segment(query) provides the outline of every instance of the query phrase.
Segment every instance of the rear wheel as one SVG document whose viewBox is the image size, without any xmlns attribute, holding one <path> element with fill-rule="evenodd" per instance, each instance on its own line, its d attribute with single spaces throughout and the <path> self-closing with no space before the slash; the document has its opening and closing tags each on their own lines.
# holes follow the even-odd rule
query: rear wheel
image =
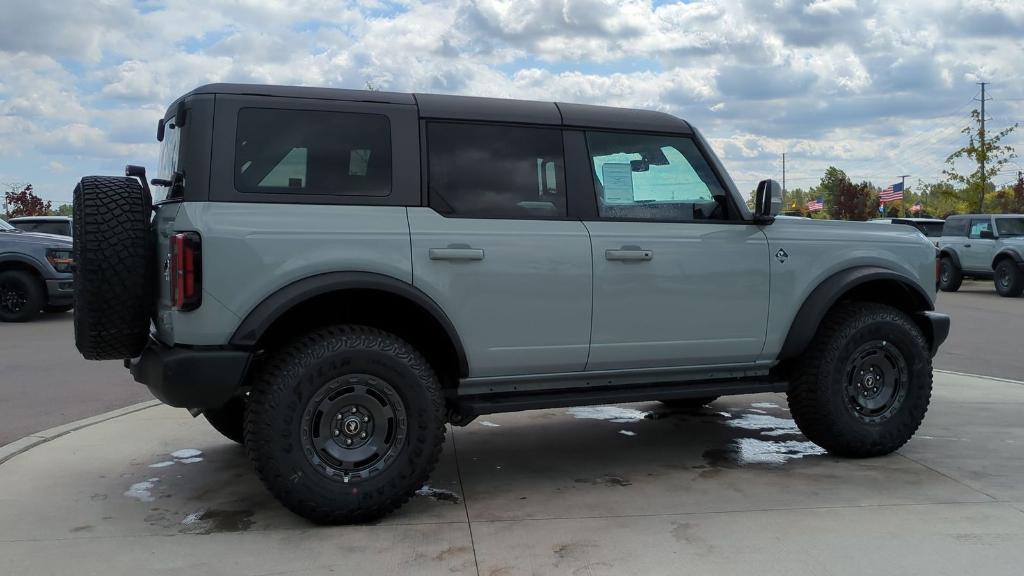
<svg viewBox="0 0 1024 576">
<path fill-rule="evenodd" d="M 661 400 L 660 402 L 671 409 L 684 412 L 695 412 L 700 410 L 705 406 L 716 400 L 719 396 L 708 396 L 710 397 L 691 398 L 673 399 Z"/>
<path fill-rule="evenodd" d="M 23 270 L 10 270 L 0 273 L 0 321 L 7 322 L 26 322 L 35 318 L 39 313 L 45 302 L 45 293 L 44 288 L 38 278 L 31 273 Z"/>
<path fill-rule="evenodd" d="M 424 484 L 435 465 L 443 445 L 445 432 L 444 402 L 438 379 L 422 355 L 406 342 L 389 333 L 362 326 L 335 326 L 307 334 L 271 357 L 250 391 L 245 420 L 245 445 L 261 480 L 280 502 L 294 512 L 316 523 L 338 524 L 368 521 L 382 516 L 402 505 Z"/>
<path fill-rule="evenodd" d="M 1019 297 L 1024 291 L 1024 275 L 1017 264 L 1009 258 L 1003 258 L 995 268 L 994 281 L 996 291 L 1000 296 L 1007 297 Z"/>
<path fill-rule="evenodd" d="M 944 256 L 940 262 L 940 277 L 939 286 L 942 291 L 949 292 L 955 292 L 960 288 L 963 278 L 962 273 L 951 258 Z"/>
<path fill-rule="evenodd" d="M 928 408 L 932 385 L 932 368 L 928 345 L 920 330 L 906 313 L 885 305 L 870 303 L 852 303 L 838 306 L 824 318 L 812 345 L 802 356 L 791 378 L 788 393 L 789 406 L 794 419 L 806 437 L 835 455 L 851 457 L 868 457 L 889 454 L 907 442 L 920 425 Z"/>
</svg>

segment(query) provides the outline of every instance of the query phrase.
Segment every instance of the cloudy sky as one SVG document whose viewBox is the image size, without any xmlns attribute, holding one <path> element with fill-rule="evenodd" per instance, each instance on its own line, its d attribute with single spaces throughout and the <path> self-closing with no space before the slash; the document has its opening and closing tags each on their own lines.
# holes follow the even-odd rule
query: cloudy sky
<svg viewBox="0 0 1024 576">
<path fill-rule="evenodd" d="M 641 0 L 65 0 L 0 0 L 0 183 L 31 182 L 44 198 L 65 202 L 80 175 L 119 173 L 127 162 L 155 166 L 155 124 L 168 102 L 197 85 L 222 81 L 362 88 L 369 82 L 383 89 L 568 101 L 661 109 L 688 119 L 705 131 L 743 191 L 765 177 L 781 178 L 781 154 L 786 151 L 789 188 L 812 185 L 830 163 L 843 168 L 854 178 L 885 184 L 911 173 L 908 183 L 939 180 L 943 158 L 966 139 L 961 134 L 982 80 L 990 82 L 988 113 L 993 128 L 1024 119 L 1024 0 L 714 0 L 685 2 Z M 1010 181 L 1024 162 L 1020 159 L 995 181 Z M 1010 140 L 1024 153 L 1024 128 Z"/>
</svg>

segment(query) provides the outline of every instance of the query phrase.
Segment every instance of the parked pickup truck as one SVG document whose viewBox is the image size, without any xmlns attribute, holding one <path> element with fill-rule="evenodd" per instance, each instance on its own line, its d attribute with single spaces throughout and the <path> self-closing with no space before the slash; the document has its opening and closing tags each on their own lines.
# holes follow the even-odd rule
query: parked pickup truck
<svg viewBox="0 0 1024 576">
<path fill-rule="evenodd" d="M 0 219 L 0 322 L 25 322 L 36 318 L 41 312 L 58 313 L 66 312 L 73 307 L 72 250 L 70 238 L 57 235 L 23 232 Z"/>
<path fill-rule="evenodd" d="M 940 287 L 943 291 L 954 292 L 959 289 L 964 278 L 993 279 L 997 294 L 1006 297 L 1019 297 L 1024 291 L 1024 215 L 1004 214 L 968 214 L 951 216 L 947 219 L 937 245 L 940 251 L 941 264 Z"/>
<path fill-rule="evenodd" d="M 74 191 L 77 347 L 87 359 L 120 359 L 161 401 L 202 414 L 227 437 L 244 444 L 262 482 L 286 507 L 318 523 L 370 521 L 400 506 L 428 479 L 444 443 L 446 424 L 464 425 L 481 414 L 577 405 L 659 400 L 676 407 L 699 406 L 721 395 L 786 391 L 793 416 L 806 437 L 839 456 L 866 457 L 891 453 L 915 434 L 930 402 L 933 356 L 949 331 L 949 318 L 934 311 L 936 247 L 911 227 L 775 217 L 782 201 L 778 183 L 762 181 L 753 212 L 700 132 L 688 122 L 664 113 L 575 104 L 315 88 L 218 84 L 197 88 L 172 104 L 156 129 L 162 148 L 156 177 L 148 184 L 143 167 L 129 166 L 125 177 L 85 176 Z"/>
</svg>

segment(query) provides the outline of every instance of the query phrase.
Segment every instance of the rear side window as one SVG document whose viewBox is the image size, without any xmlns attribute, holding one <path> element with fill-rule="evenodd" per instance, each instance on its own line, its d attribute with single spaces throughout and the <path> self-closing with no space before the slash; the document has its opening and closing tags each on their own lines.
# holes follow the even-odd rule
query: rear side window
<svg viewBox="0 0 1024 576">
<path fill-rule="evenodd" d="M 387 196 L 391 188 L 391 150 L 388 118 L 382 115 L 319 111 L 245 108 L 239 111 L 235 147 L 234 178 L 235 188 L 241 193 L 279 193 Z"/>
<path fill-rule="evenodd" d="M 561 130 L 556 128 L 523 127 L 448 123 L 429 123 L 428 128 L 429 199 L 431 207 L 444 215 L 485 218 L 518 218 L 541 219 L 566 217 L 563 150 Z"/>
<path fill-rule="evenodd" d="M 964 218 L 950 218 L 945 223 L 943 227 L 942 234 L 944 236 L 967 236 L 968 230 L 968 219 Z"/>
</svg>

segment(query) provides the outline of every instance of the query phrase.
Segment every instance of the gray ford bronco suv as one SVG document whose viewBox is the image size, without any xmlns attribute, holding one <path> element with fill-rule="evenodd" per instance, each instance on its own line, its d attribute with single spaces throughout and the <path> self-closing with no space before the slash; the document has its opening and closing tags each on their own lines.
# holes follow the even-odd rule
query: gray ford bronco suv
<svg viewBox="0 0 1024 576">
<path fill-rule="evenodd" d="M 172 104 L 158 126 L 161 154 L 155 178 L 147 184 L 144 168 L 129 165 L 126 177 L 84 177 L 75 189 L 76 343 L 86 359 L 120 359 L 162 402 L 203 415 L 226 437 L 243 443 L 264 485 L 289 509 L 317 523 L 370 521 L 402 505 L 428 479 L 442 448 L 447 424 L 464 425 L 481 414 L 578 405 L 659 400 L 678 407 L 701 405 L 721 395 L 786 391 L 793 416 L 806 436 L 834 454 L 858 458 L 888 454 L 909 440 L 926 414 L 932 385 L 931 358 L 948 334 L 949 318 L 934 312 L 936 249 L 916 229 L 843 222 L 773 218 L 782 203 L 777 183 L 763 181 L 752 212 L 701 134 L 687 122 L 664 113 L 573 104 L 313 88 L 218 84 L 197 88 Z"/>
<path fill-rule="evenodd" d="M 959 289 L 964 278 L 992 279 L 998 294 L 1004 297 L 1017 297 L 1024 293 L 1024 214 L 967 214 L 950 216 L 944 224 L 942 235 L 938 240 L 941 261 L 940 288 L 944 291 L 953 292 Z"/>
</svg>

